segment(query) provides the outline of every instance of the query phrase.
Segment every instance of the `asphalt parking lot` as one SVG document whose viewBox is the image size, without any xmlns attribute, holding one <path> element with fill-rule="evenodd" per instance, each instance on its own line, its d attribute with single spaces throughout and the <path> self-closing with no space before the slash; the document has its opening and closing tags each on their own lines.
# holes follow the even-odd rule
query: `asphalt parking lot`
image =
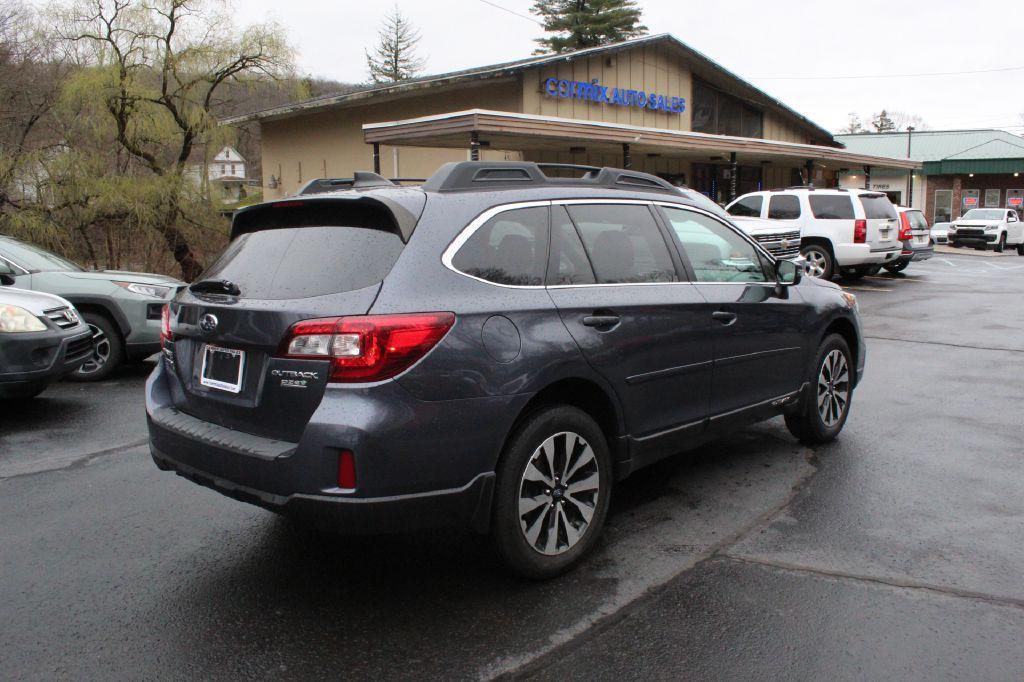
<svg viewBox="0 0 1024 682">
<path fill-rule="evenodd" d="M 869 277 L 849 286 L 858 296 L 868 340 L 867 373 L 840 441 L 814 451 L 801 447 L 776 419 L 641 472 L 617 488 L 606 533 L 598 551 L 577 571 L 557 580 L 537 584 L 507 577 L 480 537 L 458 533 L 352 539 L 319 534 L 156 469 L 146 450 L 142 392 L 147 366 L 130 367 L 103 385 L 59 384 L 35 400 L 0 411 L 0 672 L 5 678 L 368 677 L 435 678 L 659 678 L 1022 679 L 1024 669 L 1024 441 L 1021 436 L 1024 352 L 1024 259 L 943 253 L 896 276 Z"/>
</svg>

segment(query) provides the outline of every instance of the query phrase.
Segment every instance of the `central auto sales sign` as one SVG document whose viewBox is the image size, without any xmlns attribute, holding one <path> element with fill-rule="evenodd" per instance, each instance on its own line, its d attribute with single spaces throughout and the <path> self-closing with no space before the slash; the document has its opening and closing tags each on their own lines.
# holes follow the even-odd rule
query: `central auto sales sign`
<svg viewBox="0 0 1024 682">
<path fill-rule="evenodd" d="M 544 91 L 546 95 L 557 98 L 578 100 L 671 113 L 682 113 L 685 109 L 685 99 L 642 91 L 604 86 L 596 79 L 590 82 L 585 82 L 553 78 L 548 78 L 544 83 Z"/>
</svg>

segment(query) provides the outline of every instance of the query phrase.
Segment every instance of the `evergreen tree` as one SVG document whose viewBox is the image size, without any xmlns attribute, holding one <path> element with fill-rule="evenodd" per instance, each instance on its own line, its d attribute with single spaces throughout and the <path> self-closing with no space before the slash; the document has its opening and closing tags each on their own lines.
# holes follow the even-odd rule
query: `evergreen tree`
<svg viewBox="0 0 1024 682">
<path fill-rule="evenodd" d="M 871 123 L 877 133 L 881 133 L 893 131 L 896 129 L 896 124 L 888 114 L 887 110 L 883 109 L 872 117 Z"/>
<path fill-rule="evenodd" d="M 555 52 L 561 53 L 619 42 L 640 36 L 647 32 L 647 27 L 641 24 L 641 10 L 634 0 L 536 0 L 530 11 L 542 18 L 545 31 L 553 35 L 535 40 L 542 46 L 535 53 Z"/>
<path fill-rule="evenodd" d="M 383 26 L 379 32 L 377 46 L 366 52 L 367 64 L 370 78 L 374 84 L 389 83 L 413 78 L 423 70 L 425 61 L 416 55 L 416 47 L 421 38 L 419 33 L 401 13 L 396 5 L 385 18 Z"/>
</svg>

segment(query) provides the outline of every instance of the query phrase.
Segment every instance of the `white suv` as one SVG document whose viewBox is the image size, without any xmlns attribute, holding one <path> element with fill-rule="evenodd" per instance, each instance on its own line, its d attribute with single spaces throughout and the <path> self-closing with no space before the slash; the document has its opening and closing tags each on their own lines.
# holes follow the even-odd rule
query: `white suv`
<svg viewBox="0 0 1024 682">
<path fill-rule="evenodd" d="M 801 253 L 807 261 L 808 275 L 829 279 L 840 272 L 849 275 L 862 276 L 899 257 L 901 252 L 896 209 L 884 193 L 853 189 L 820 189 L 808 187 L 794 187 L 785 189 L 750 193 L 737 198 L 725 208 L 734 217 L 758 217 L 773 220 L 783 220 L 799 226 L 801 235 Z"/>
</svg>

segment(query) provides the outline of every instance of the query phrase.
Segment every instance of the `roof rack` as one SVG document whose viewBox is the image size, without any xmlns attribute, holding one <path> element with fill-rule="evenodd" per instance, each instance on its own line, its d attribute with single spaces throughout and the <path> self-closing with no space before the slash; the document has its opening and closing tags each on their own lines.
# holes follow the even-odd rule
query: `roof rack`
<svg viewBox="0 0 1024 682">
<path fill-rule="evenodd" d="M 678 194 L 680 190 L 666 180 L 646 173 L 616 168 L 569 164 L 502 161 L 466 161 L 443 164 L 423 185 L 424 190 L 441 192 L 452 191 L 490 190 L 510 188 L 555 186 L 598 187 L 632 190 L 665 192 Z M 548 174 L 544 171 L 575 171 L 582 173 L 576 177 L 560 177 Z"/>
<path fill-rule="evenodd" d="M 298 191 L 296 195 L 305 195 L 325 193 L 339 190 L 391 186 L 412 182 L 421 183 L 426 181 L 422 178 L 386 178 L 376 173 L 365 171 L 355 171 L 353 177 L 347 178 L 318 178 L 310 180 Z"/>
</svg>

